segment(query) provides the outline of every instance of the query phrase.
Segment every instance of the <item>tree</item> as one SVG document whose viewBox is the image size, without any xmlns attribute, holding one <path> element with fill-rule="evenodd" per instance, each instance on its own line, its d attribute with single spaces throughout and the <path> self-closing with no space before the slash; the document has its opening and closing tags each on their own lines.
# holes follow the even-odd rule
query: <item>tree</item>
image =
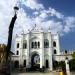
<svg viewBox="0 0 75 75">
<path fill-rule="evenodd" d="M 72 55 L 73 59 L 75 59 L 75 53 L 74 51 Z"/>
</svg>

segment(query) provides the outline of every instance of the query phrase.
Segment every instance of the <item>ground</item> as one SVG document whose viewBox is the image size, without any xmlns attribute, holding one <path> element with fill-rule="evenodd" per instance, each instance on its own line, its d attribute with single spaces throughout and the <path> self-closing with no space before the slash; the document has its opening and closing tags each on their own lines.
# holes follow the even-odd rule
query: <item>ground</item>
<svg viewBox="0 0 75 75">
<path fill-rule="evenodd" d="M 10 75 L 59 75 L 59 73 L 57 72 L 51 72 L 47 73 L 35 72 L 29 72 L 31 73 L 25 72 L 27 73 L 13 73 Z M 75 72 L 71 72 L 71 75 L 75 75 Z"/>
</svg>

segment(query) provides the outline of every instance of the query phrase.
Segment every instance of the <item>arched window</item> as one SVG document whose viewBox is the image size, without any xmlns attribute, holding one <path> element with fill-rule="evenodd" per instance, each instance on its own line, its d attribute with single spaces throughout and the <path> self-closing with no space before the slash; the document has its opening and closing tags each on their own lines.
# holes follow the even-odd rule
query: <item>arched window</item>
<svg viewBox="0 0 75 75">
<path fill-rule="evenodd" d="M 58 51 L 54 50 L 54 54 L 57 54 L 57 52 Z"/>
<path fill-rule="evenodd" d="M 27 47 L 27 43 L 23 43 L 23 49 L 26 49 Z"/>
<path fill-rule="evenodd" d="M 25 39 L 23 42 L 23 49 L 26 49 L 27 47 L 27 41 Z"/>
<path fill-rule="evenodd" d="M 40 48 L 40 42 L 38 41 L 37 43 L 36 41 L 31 43 L 31 48 L 37 49 L 35 48 Z"/>
<path fill-rule="evenodd" d="M 19 51 L 18 52 L 17 50 L 16 55 L 19 55 Z"/>
<path fill-rule="evenodd" d="M 19 48 L 19 43 L 17 43 L 17 48 Z"/>
<path fill-rule="evenodd" d="M 34 48 L 34 42 L 31 43 L 31 48 Z"/>
<path fill-rule="evenodd" d="M 48 48 L 49 47 L 49 43 L 48 39 L 45 39 L 44 42 L 44 48 Z"/>
<path fill-rule="evenodd" d="M 56 47 L 56 42 L 54 40 L 53 45 L 53 47 Z"/>
<path fill-rule="evenodd" d="M 37 43 L 36 41 L 34 46 L 36 47 L 34 47 L 36 50 L 37 46 Z"/>
<path fill-rule="evenodd" d="M 40 42 L 38 42 L 38 48 L 40 48 Z"/>
</svg>

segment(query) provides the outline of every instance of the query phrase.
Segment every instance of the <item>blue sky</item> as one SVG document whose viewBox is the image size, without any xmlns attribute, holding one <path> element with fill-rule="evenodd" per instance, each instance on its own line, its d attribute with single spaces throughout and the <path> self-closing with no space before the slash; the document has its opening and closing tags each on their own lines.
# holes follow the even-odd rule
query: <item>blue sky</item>
<svg viewBox="0 0 75 75">
<path fill-rule="evenodd" d="M 74 9 L 75 5 L 75 0 L 37 0 L 40 2 L 44 4 L 47 9 L 49 6 L 64 14 L 64 15 L 75 16 L 74 12 L 75 14 L 75 7 Z"/>
<path fill-rule="evenodd" d="M 63 14 L 67 16 L 75 16 L 75 0 L 38 0 L 39 2 L 44 4 L 45 8 L 48 8 L 49 6 L 55 9 Z M 62 49 L 67 49 L 67 50 L 71 49 L 75 49 L 75 30 L 73 30 L 73 31 L 69 33 L 62 37 L 60 37 L 61 50 Z"/>
<path fill-rule="evenodd" d="M 50 7 L 49 6 L 55 9 L 63 14 L 67 16 L 75 16 L 75 0 L 39 0 L 39 2 L 43 3 L 46 8 Z M 60 42 L 62 50 L 63 49 L 69 49 L 67 50 L 71 49 L 75 49 L 75 38 L 74 40 L 75 36 L 75 30 L 67 34 L 63 37 L 60 37 Z"/>
<path fill-rule="evenodd" d="M 70 48 L 70 50 L 75 49 L 75 39 L 74 41 L 75 35 L 75 7 L 74 9 L 75 5 L 75 0 L 11 0 L 13 1 L 9 0 L 1 0 L 0 3 L 0 43 L 4 43 L 7 44 L 8 29 L 11 19 L 14 14 L 13 6 L 14 7 L 16 5 L 18 5 L 20 10 L 18 11 L 18 15 L 15 25 L 13 35 L 13 42 L 16 34 L 21 34 L 23 29 L 25 33 L 28 32 L 28 29 L 32 29 L 35 24 L 35 23 L 39 26 L 41 26 L 44 30 L 48 30 L 49 26 L 50 28 L 52 33 L 59 32 L 60 36 L 60 40 L 61 50 L 65 50 L 65 49 L 69 50 Z M 14 45 L 14 42 L 13 43 Z"/>
</svg>

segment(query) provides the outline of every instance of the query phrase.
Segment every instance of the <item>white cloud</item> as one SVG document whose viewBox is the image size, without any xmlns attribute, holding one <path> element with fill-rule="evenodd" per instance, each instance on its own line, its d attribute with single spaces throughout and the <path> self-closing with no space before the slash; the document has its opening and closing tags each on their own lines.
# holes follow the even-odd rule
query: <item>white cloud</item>
<svg viewBox="0 0 75 75">
<path fill-rule="evenodd" d="M 63 31 L 67 33 L 71 31 L 71 30 L 75 28 L 75 17 L 66 17 L 64 21 L 65 23 L 64 30 Z"/>
<path fill-rule="evenodd" d="M 40 9 L 44 9 L 44 6 L 42 4 L 38 4 L 37 1 L 38 0 L 21 0 L 20 2 L 26 6 L 34 10 L 34 9 L 39 10 Z"/>
<path fill-rule="evenodd" d="M 50 8 L 46 10 L 44 6 L 42 5 L 44 4 L 40 4 L 35 0 L 19 0 L 15 1 L 17 0 L 1 0 L 0 3 L 0 43 L 5 43 L 7 42 L 8 28 L 9 25 L 12 17 L 14 13 L 13 8 L 18 1 L 18 4 L 21 5 L 25 5 L 27 9 L 28 8 L 32 10 L 34 10 L 36 11 L 33 11 L 33 15 L 31 18 L 29 14 L 28 16 L 28 13 L 24 11 L 26 9 L 22 7 L 21 7 L 18 13 L 18 15 L 14 28 L 14 36 L 16 33 L 19 34 L 23 31 L 21 30 L 24 29 L 26 33 L 27 31 L 27 30 L 32 28 L 32 25 L 33 27 L 35 23 L 40 26 L 44 27 L 44 29 L 49 27 L 49 26 L 51 27 L 51 31 L 54 32 L 59 32 L 64 35 L 65 33 L 69 33 L 75 26 L 74 23 L 75 25 L 75 17 L 71 17 L 71 16 L 68 17 L 62 14 L 54 9 L 50 7 L 48 7 Z M 61 19 L 63 21 L 57 21 L 59 20 L 55 21 L 54 19 L 48 19 L 47 21 L 47 18 L 54 17 L 54 15 L 57 19 Z"/>
<path fill-rule="evenodd" d="M 32 14 L 37 15 L 40 13 L 36 11 Z"/>
</svg>

